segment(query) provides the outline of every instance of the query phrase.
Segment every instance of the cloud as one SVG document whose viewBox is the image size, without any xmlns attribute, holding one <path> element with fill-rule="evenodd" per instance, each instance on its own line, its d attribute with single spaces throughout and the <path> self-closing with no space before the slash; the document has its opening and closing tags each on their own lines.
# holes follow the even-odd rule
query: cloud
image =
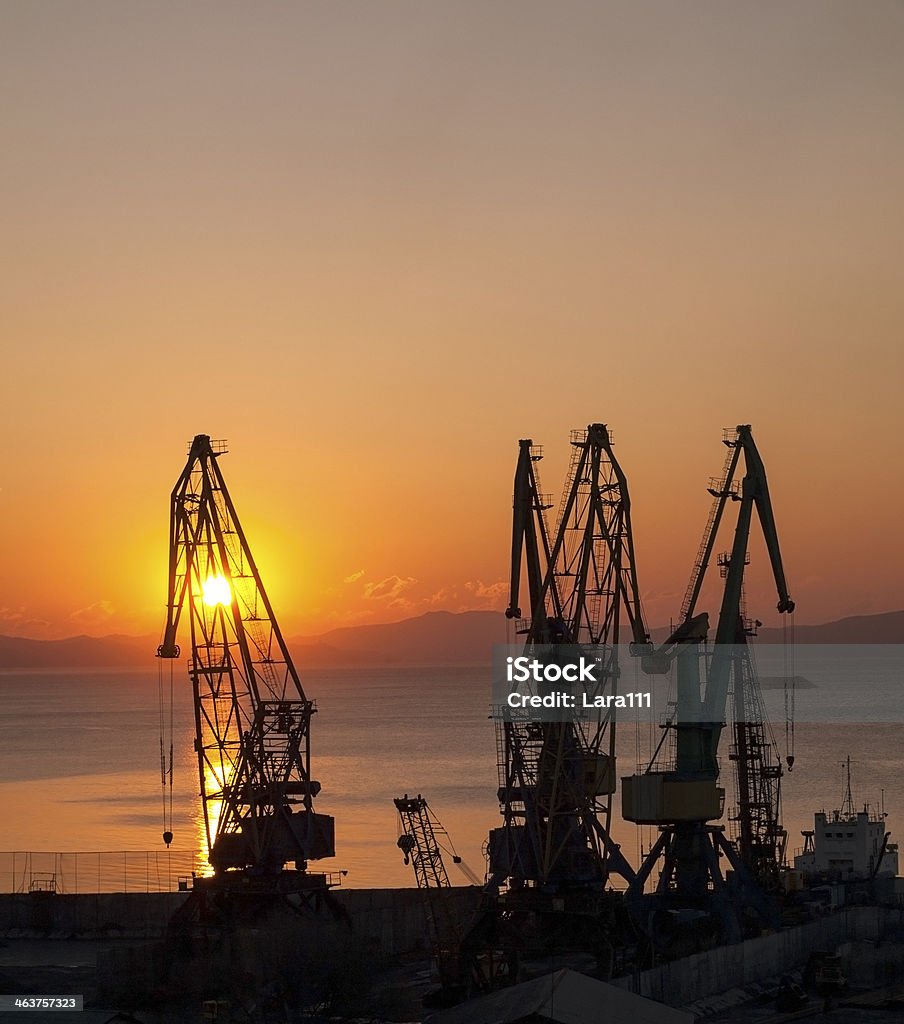
<svg viewBox="0 0 904 1024">
<path fill-rule="evenodd" d="M 46 636 L 51 626 L 50 622 L 44 619 L 33 616 L 25 606 L 14 608 L 6 606 L 0 608 L 0 632 L 18 636 Z"/>
<path fill-rule="evenodd" d="M 412 577 L 401 577 L 394 575 L 377 582 L 364 584 L 364 597 L 373 600 L 386 600 L 392 603 L 402 603 L 398 600 L 403 591 L 418 581 Z"/>
<path fill-rule="evenodd" d="M 75 611 L 70 614 L 69 620 L 81 626 L 94 626 L 102 624 L 110 619 L 114 614 L 114 608 L 109 600 L 101 600 L 87 607 Z"/>
<path fill-rule="evenodd" d="M 339 606 L 327 614 L 331 620 L 349 623 L 364 620 L 381 621 L 388 617 L 396 619 L 411 615 L 440 610 L 454 613 L 481 610 L 502 611 L 507 604 L 509 583 L 505 580 L 487 582 L 479 578 L 466 581 L 445 581 L 428 589 L 427 582 L 415 577 L 393 574 L 377 580 L 368 580 L 364 569 L 346 576 L 340 591 L 330 590 L 330 596 L 339 596 Z"/>
<path fill-rule="evenodd" d="M 504 608 L 508 598 L 509 582 L 503 579 L 489 584 L 479 579 L 465 582 L 461 584 L 445 585 L 421 600 L 421 604 L 430 607 L 439 607 L 446 611 L 459 612 L 478 610 L 500 610 Z"/>
<path fill-rule="evenodd" d="M 510 584 L 503 580 L 489 584 L 485 584 L 482 580 L 464 582 L 465 589 L 478 599 L 496 601 L 506 596 Z"/>
</svg>

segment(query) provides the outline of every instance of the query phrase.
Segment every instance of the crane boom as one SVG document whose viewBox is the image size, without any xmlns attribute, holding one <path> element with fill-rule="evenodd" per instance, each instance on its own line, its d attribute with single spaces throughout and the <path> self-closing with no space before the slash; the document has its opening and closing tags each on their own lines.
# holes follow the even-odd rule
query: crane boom
<svg viewBox="0 0 904 1024">
<path fill-rule="evenodd" d="M 732 482 L 739 458 L 741 450 L 732 437 L 723 437 L 723 443 L 729 448 L 720 480 L 713 479 L 708 491 L 714 499 L 679 616 L 679 624 L 686 622 L 692 618 L 709 563 L 724 511 L 728 500 L 737 498 Z"/>
<path fill-rule="evenodd" d="M 720 722 L 724 717 L 727 698 L 732 645 L 747 643 L 741 614 L 743 586 L 753 512 L 755 508 L 763 531 L 778 596 L 777 610 L 781 613 L 791 613 L 795 607 L 788 591 L 764 466 L 748 425 L 738 425 L 735 445 L 744 452 L 745 474 L 741 485 L 740 506 L 730 555 L 720 561 L 726 576 L 715 639 L 715 644 L 704 704 L 703 719 L 708 722 Z"/>
<path fill-rule="evenodd" d="M 632 642 L 646 649 L 649 639 L 640 604 L 631 521 L 631 505 L 626 477 L 613 451 L 611 435 L 606 424 L 594 423 L 585 430 L 571 431 L 572 458 L 551 551 L 544 532 L 545 575 L 539 593 L 531 593 L 533 622 L 527 635 L 528 642 L 545 642 L 554 637 L 543 634 L 541 628 L 547 601 L 551 601 L 561 642 L 599 644 L 619 644 L 621 611 L 628 620 Z M 512 595 L 518 595 L 515 582 L 521 569 L 517 553 L 520 549 L 513 542 Z M 530 579 L 531 559 L 538 560 L 528 545 L 522 545 Z M 538 509 L 544 507 L 538 493 L 533 500 Z M 517 486 L 522 477 L 516 471 L 516 507 L 519 496 Z M 515 518 L 515 532 L 519 531 L 517 510 Z M 565 581 L 572 581 L 565 591 Z"/>
<path fill-rule="evenodd" d="M 544 587 L 544 566 L 550 562 L 550 547 L 545 514 L 547 507 L 540 492 L 536 463 L 542 458 L 542 451 L 529 439 L 521 439 L 519 443 L 519 455 L 515 472 L 513 496 L 513 520 L 510 593 L 509 605 L 505 614 L 508 619 L 521 618 L 520 591 L 523 558 L 526 568 L 528 590 L 531 610 L 536 609 L 543 615 L 541 597 Z M 535 624 L 535 631 L 546 632 L 545 618 Z M 560 615 L 562 611 L 558 606 L 553 614 Z"/>
<path fill-rule="evenodd" d="M 226 452 L 225 444 L 198 434 L 190 444 L 188 460 L 171 494 L 169 580 L 166 624 L 158 658 L 180 658 L 177 632 L 183 612 L 188 616 L 191 640 L 189 671 L 193 691 L 197 758 L 210 863 L 218 876 L 235 870 L 261 876 L 278 875 L 290 860 L 303 875 L 308 860 L 334 856 L 334 818 L 313 811 L 313 801 L 321 787 L 311 776 L 310 725 L 316 706 L 306 695 L 286 645 L 217 460 Z"/>
</svg>

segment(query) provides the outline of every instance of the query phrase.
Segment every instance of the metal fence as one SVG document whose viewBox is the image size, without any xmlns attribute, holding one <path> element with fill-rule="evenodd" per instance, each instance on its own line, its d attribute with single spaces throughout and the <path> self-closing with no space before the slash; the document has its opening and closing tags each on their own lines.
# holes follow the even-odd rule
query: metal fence
<svg viewBox="0 0 904 1024">
<path fill-rule="evenodd" d="M 75 852 L 0 852 L 0 893 L 52 892 L 64 894 L 89 893 L 145 893 L 177 891 L 191 887 L 191 876 L 204 874 L 209 868 L 203 854 L 197 851 L 155 851 Z"/>
</svg>

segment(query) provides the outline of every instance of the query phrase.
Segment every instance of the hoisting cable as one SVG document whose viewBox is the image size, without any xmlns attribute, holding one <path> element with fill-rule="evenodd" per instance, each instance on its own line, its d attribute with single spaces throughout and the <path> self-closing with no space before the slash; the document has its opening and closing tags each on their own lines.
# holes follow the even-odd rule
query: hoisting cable
<svg viewBox="0 0 904 1024">
<path fill-rule="evenodd" d="M 445 853 L 467 878 L 471 884 L 479 886 L 483 884 L 476 874 L 457 852 L 451 837 L 425 800 L 425 805 L 438 849 Z"/>
<path fill-rule="evenodd" d="M 169 721 L 167 722 L 166 691 L 164 679 L 162 659 L 158 659 L 158 706 L 159 728 L 159 746 L 163 828 L 163 840 L 168 849 L 172 841 L 173 799 L 173 694 L 174 679 L 172 659 L 169 661 L 170 681 L 169 704 Z M 167 758 L 167 738 L 169 738 L 169 753 Z M 169 736 L 167 736 L 167 723 L 169 728 Z M 167 792 L 167 783 L 169 783 L 169 792 Z"/>
<path fill-rule="evenodd" d="M 158 659 L 157 663 L 158 673 L 158 732 L 160 767 L 162 807 L 162 819 L 164 834 L 166 830 L 167 820 L 166 783 L 165 729 L 165 707 L 163 681 L 163 669 L 162 660 Z"/>
<path fill-rule="evenodd" d="M 641 761 L 641 738 L 642 722 L 639 715 L 634 724 L 634 738 L 635 742 L 634 759 L 635 766 L 639 768 Z M 643 856 L 643 825 L 638 822 L 635 826 L 635 832 L 637 843 L 637 850 L 638 860 L 642 862 Z M 634 691 L 639 690 L 640 686 L 638 659 L 633 657 L 634 681 Z"/>
<path fill-rule="evenodd" d="M 789 772 L 793 769 L 795 758 L 795 726 L 796 682 L 794 658 L 794 627 L 793 610 L 783 617 L 783 661 L 784 683 L 785 729 L 786 764 Z"/>
<path fill-rule="evenodd" d="M 167 826 L 167 833 L 170 837 L 167 843 L 168 847 L 172 840 L 173 816 L 174 753 L 174 670 L 173 659 L 169 660 L 170 678 L 169 709 L 169 737 L 170 741 L 169 750 L 169 812 Z"/>
</svg>

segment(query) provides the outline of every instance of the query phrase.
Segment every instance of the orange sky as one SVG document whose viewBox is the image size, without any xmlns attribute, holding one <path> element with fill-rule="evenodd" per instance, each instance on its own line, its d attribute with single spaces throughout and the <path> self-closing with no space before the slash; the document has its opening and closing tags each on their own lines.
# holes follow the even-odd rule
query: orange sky
<svg viewBox="0 0 904 1024">
<path fill-rule="evenodd" d="M 164 616 L 168 497 L 194 432 L 230 439 L 223 468 L 286 633 L 314 633 L 351 621 L 384 621 L 434 608 L 505 607 L 512 477 L 519 436 L 545 443 L 544 487 L 558 493 L 566 465 L 568 429 L 608 421 L 631 484 L 641 584 L 652 624 L 676 614 L 708 509 L 707 481 L 722 465 L 721 427 L 750 421 L 766 463 L 799 623 L 902 607 L 902 425 L 904 9 L 894 3 L 688 4 L 419 3 L 66 5 L 20 0 L 0 10 L 5 156 L 0 174 L 6 257 L 0 283 L 3 323 L 0 632 L 34 636 L 159 632 Z M 749 611 L 770 623 L 777 617 L 763 553 L 754 549 Z"/>
</svg>

